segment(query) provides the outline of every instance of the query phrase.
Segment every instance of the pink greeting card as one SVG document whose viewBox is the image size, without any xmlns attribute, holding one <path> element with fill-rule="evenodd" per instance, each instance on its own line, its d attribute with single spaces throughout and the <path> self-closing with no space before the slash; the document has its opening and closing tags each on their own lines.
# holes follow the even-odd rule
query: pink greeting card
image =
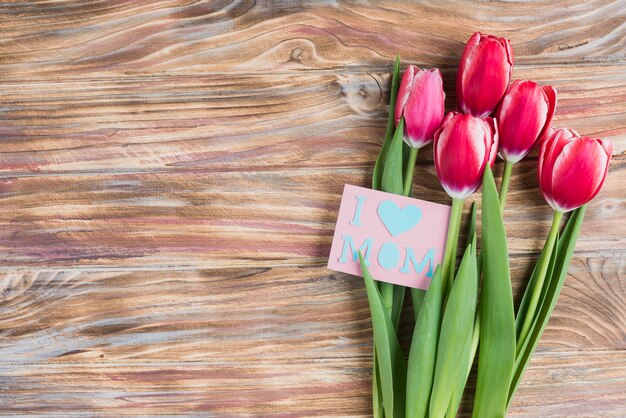
<svg viewBox="0 0 626 418">
<path fill-rule="evenodd" d="M 422 289 L 427 289 L 436 266 L 442 262 L 451 207 L 448 206 L 351 185 L 345 185 L 328 263 L 328 268 L 337 271 L 362 276 L 358 255 L 361 252 L 372 276 L 377 280 Z"/>
</svg>

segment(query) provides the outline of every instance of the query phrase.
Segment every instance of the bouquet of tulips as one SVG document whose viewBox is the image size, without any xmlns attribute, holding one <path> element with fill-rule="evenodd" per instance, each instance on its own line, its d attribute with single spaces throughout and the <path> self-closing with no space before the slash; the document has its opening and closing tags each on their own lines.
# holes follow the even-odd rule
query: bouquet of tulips
<svg viewBox="0 0 626 418">
<path fill-rule="evenodd" d="M 415 326 L 408 359 L 404 358 L 397 336 L 398 323 L 405 294 L 405 287 L 375 281 L 361 259 L 374 333 L 373 401 L 374 417 L 455 417 L 477 352 L 479 351 L 473 417 L 487 418 L 504 416 L 556 303 L 569 266 L 588 202 L 600 191 L 607 173 L 612 145 L 607 141 L 579 136 L 575 131 L 551 127 L 557 100 L 556 89 L 529 81 L 515 81 L 509 85 L 513 66 L 513 53 L 509 40 L 475 32 L 466 44 L 457 75 L 458 112 L 444 113 L 445 96 L 440 70 L 408 67 L 398 87 L 400 60 L 396 59 L 392 81 L 389 119 L 385 139 L 373 172 L 373 189 L 410 196 L 417 151 L 434 141 L 434 165 L 442 186 L 452 199 L 452 207 L 443 262 L 437 267 L 427 292 L 411 288 L 415 319 Z M 513 166 L 535 147 L 539 145 L 538 178 L 540 191 L 554 211 L 552 226 L 532 273 L 518 310 L 514 310 L 506 235 L 503 216 Z M 476 206 L 472 206 L 467 228 L 468 242 L 456 269 L 458 242 L 464 201 L 482 185 L 481 226 L 482 249 L 477 249 Z M 499 193 L 491 169 L 498 154 L 505 162 Z M 564 214 L 571 212 L 562 230 Z"/>
</svg>

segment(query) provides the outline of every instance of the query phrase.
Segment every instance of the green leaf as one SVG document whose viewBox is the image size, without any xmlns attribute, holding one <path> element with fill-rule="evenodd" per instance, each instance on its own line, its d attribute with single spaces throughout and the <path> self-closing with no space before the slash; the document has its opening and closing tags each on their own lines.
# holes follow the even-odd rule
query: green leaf
<svg viewBox="0 0 626 418">
<path fill-rule="evenodd" d="M 374 346 L 373 355 L 373 377 L 372 382 L 373 404 L 373 418 L 384 418 L 383 402 L 381 389 L 380 384 L 380 376 L 379 374 L 377 357 L 375 348 Z"/>
<path fill-rule="evenodd" d="M 394 329 L 397 329 L 400 317 L 405 294 L 405 287 L 385 282 L 376 282 L 379 288 L 382 299 L 382 302 L 394 326 Z"/>
<path fill-rule="evenodd" d="M 404 301 L 405 293 L 405 287 L 400 285 L 393 285 L 393 298 L 391 314 L 391 320 L 394 327 L 394 331 L 398 329 L 399 322 Z"/>
<path fill-rule="evenodd" d="M 556 255 L 553 261 L 553 266 L 544 283 L 546 291 L 528 336 L 516 360 L 514 373 L 510 387 L 508 403 L 507 408 L 511 402 L 520 382 L 524 372 L 549 320 L 558 299 L 568 271 L 587 207 L 583 206 L 572 213 L 562 234 L 556 245 Z"/>
<path fill-rule="evenodd" d="M 468 240 L 472 240 L 476 233 L 476 226 L 477 210 L 477 206 L 476 202 L 473 202 L 471 206 L 470 216 L 468 226 L 468 231 L 467 238 Z"/>
<path fill-rule="evenodd" d="M 529 346 L 533 339 L 533 334 L 538 324 L 538 320 L 541 314 L 542 307 L 545 302 L 550 284 L 549 284 L 553 275 L 558 254 L 558 247 L 559 237 L 552 244 L 553 250 L 548 265 L 548 270 L 546 274 L 546 278 L 540 291 L 540 295 L 536 312 L 525 340 L 520 345 L 518 340 L 519 351 L 516 355 L 516 359 L 512 381 L 509 393 L 509 397 L 507 405 L 507 410 L 512 398 L 513 393 L 516 389 L 519 382 L 516 377 L 518 371 L 523 361 L 529 361 L 532 354 L 528 352 Z M 527 288 L 527 291 L 532 294 L 535 283 L 533 282 L 533 288 Z M 549 247 L 548 242 L 543 246 L 545 251 Z M 524 323 L 524 318 L 520 315 L 520 324 Z M 542 262 L 541 256 L 538 262 Z M 515 389 L 511 388 L 515 385 Z"/>
<path fill-rule="evenodd" d="M 545 245 L 534 268 L 528 283 L 516 315 L 515 326 L 516 324 L 516 336 L 519 338 L 531 298 L 538 279 L 539 266 L 543 264 L 548 252 L 551 251 L 552 256 L 555 257 L 555 251 L 553 251 Z"/>
<path fill-rule="evenodd" d="M 386 308 L 387 314 L 391 319 L 393 305 L 394 293 L 394 284 L 386 282 L 375 282 L 379 289 L 381 295 L 383 306 Z"/>
<path fill-rule="evenodd" d="M 477 310 L 477 306 L 475 306 L 475 311 L 472 330 L 470 334 L 469 339 L 466 344 L 469 348 L 464 359 L 467 366 L 464 379 L 461 375 L 457 383 L 457 388 L 451 389 L 452 393 L 452 397 L 447 414 L 448 417 L 456 417 L 462 398 L 464 389 L 468 379 L 474 359 L 478 345 L 479 333 L 479 315 Z M 476 302 L 478 298 L 479 284 L 479 280 L 481 272 L 477 265 L 481 258 L 481 255 L 476 256 L 476 244 L 477 238 L 474 230 L 470 236 L 473 237 L 471 242 L 472 246 L 472 253 L 471 255 L 477 263 L 476 276 Z M 475 205 L 473 205 L 472 212 L 474 216 L 474 223 L 475 221 Z"/>
<path fill-rule="evenodd" d="M 443 299 L 443 277 L 440 265 L 436 269 L 423 301 L 413 334 L 408 364 L 406 394 L 407 398 L 406 411 L 406 418 L 419 418 L 426 417 L 434 374 L 438 339 L 441 320 Z"/>
<path fill-rule="evenodd" d="M 372 179 L 372 188 L 375 190 L 381 190 L 382 175 L 387 157 L 387 152 L 390 145 L 395 126 L 395 107 L 400 81 L 400 56 L 397 55 L 394 66 L 392 81 L 390 92 L 390 101 L 388 121 L 385 137 L 382 147 L 375 164 Z"/>
<path fill-rule="evenodd" d="M 470 348 L 464 383 L 465 385 L 469 377 L 474 360 L 478 345 L 480 330 L 480 318 L 479 311 L 476 311 L 473 327 L 472 337 L 469 343 L 470 344 Z M 463 396 L 463 386 L 460 390 L 454 390 L 452 400 L 448 410 L 448 416 L 455 418 Z M 481 276 L 479 272 L 477 276 Z"/>
<path fill-rule="evenodd" d="M 456 278 L 452 286 L 444 312 L 439 340 L 434 381 L 430 400 L 429 417 L 438 418 L 445 416 L 451 403 L 455 403 L 457 398 L 463 391 L 467 377 L 467 370 L 465 366 L 469 361 L 471 348 L 477 299 L 477 291 L 478 283 L 475 248 L 469 243 L 461 262 Z M 453 413 L 456 417 L 456 408 Z"/>
<path fill-rule="evenodd" d="M 413 186 L 412 181 L 413 175 L 413 171 L 415 167 L 415 160 L 411 161 L 411 156 L 410 158 L 411 151 L 411 147 L 407 143 L 403 141 L 403 153 L 402 151 L 403 159 L 403 179 L 406 179 L 407 177 L 411 177 L 411 183 L 409 187 L 408 193 L 404 193 L 404 185 L 403 188 L 403 195 L 408 196 L 413 196 Z M 416 157 L 419 150 L 415 150 L 416 152 Z M 413 164 L 413 167 L 410 167 L 410 164 Z"/>
<path fill-rule="evenodd" d="M 386 417 L 390 418 L 403 417 L 405 406 L 406 366 L 394 327 L 383 303 L 378 289 L 366 265 L 360 252 L 359 257 L 365 283 L 371 315 L 375 346 L 378 362 L 378 368 L 383 398 L 383 405 Z"/>
<path fill-rule="evenodd" d="M 413 308 L 415 322 L 417 322 L 419 315 L 426 293 L 426 291 L 419 289 L 415 288 L 411 288 L 411 293 Z"/>
<path fill-rule="evenodd" d="M 477 209 L 477 203 L 473 202 L 471 207 L 468 228 L 468 235 L 467 233 L 468 240 L 474 240 L 473 249 L 476 253 L 477 250 L 475 241 L 476 239 L 476 231 Z M 482 270 L 482 251 L 478 252 L 477 261 L 477 293 L 480 286 L 480 278 Z M 475 338 L 479 338 L 477 334 Z M 472 362 L 474 356 L 472 354 Z M 476 326 L 477 330 L 480 327 Z"/>
<path fill-rule="evenodd" d="M 404 118 L 401 118 L 390 145 L 387 156 L 384 169 L 382 175 L 381 190 L 391 193 L 402 195 L 403 191 L 403 144 Z"/>
<path fill-rule="evenodd" d="M 467 380 L 471 369 L 463 373 L 457 375 L 458 380 L 454 388 L 450 388 L 451 398 L 447 412 L 446 417 L 456 417 L 460 405 Z M 468 363 L 473 360 L 474 349 L 472 347 L 473 339 L 473 335 L 470 335 L 468 339 L 462 344 L 469 349 L 462 354 L 464 354 L 462 361 Z"/>
<path fill-rule="evenodd" d="M 475 241 L 476 239 L 476 231 L 477 209 L 477 203 L 473 202 L 471 206 L 470 215 L 468 225 L 468 231 L 467 238 L 469 243 L 471 239 L 473 243 L 473 249 L 475 253 L 477 250 Z M 480 284 L 479 281 L 482 270 L 482 264 L 481 262 L 483 253 L 479 252 L 477 257 L 477 292 Z"/>
<path fill-rule="evenodd" d="M 495 183 L 491 169 L 487 165 L 483 177 L 482 208 L 482 233 L 483 281 L 480 299 L 480 338 L 477 384 L 473 413 L 473 418 L 496 417 L 503 417 L 506 409 L 509 385 L 512 377 L 515 360 L 515 324 L 508 255 L 507 240 Z"/>
</svg>

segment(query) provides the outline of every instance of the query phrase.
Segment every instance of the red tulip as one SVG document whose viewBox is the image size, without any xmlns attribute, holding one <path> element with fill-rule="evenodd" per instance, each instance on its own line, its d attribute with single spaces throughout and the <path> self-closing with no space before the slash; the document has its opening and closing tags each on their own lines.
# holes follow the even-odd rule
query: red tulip
<svg viewBox="0 0 626 418">
<path fill-rule="evenodd" d="M 541 86 L 531 81 L 521 81 L 517 80 L 509 88 L 497 112 L 496 118 L 498 125 L 500 144 L 499 154 L 504 160 L 514 163 L 519 161 L 529 153 L 537 142 L 541 140 L 549 130 L 556 107 L 556 90 L 550 86 Z"/>
<path fill-rule="evenodd" d="M 445 190 L 452 198 L 463 199 L 472 194 L 478 188 L 481 183 L 483 172 L 488 163 L 492 167 L 495 160 L 498 142 L 498 135 L 496 123 L 491 117 L 483 119 L 454 112 L 447 114 L 440 129 L 435 134 L 434 153 L 435 167 L 439 178 Z"/>
<path fill-rule="evenodd" d="M 445 96 L 441 73 L 438 69 L 424 70 L 410 65 L 405 72 L 399 88 L 395 112 L 396 126 L 402 116 L 405 120 L 404 141 L 413 148 L 420 148 L 432 141 L 435 131 L 440 127 L 444 114 L 444 106 Z"/>
<path fill-rule="evenodd" d="M 576 131 L 565 129 L 557 129 L 542 145 L 539 158 L 538 176 L 541 191 L 545 199 L 556 212 L 568 212 L 585 204 L 595 197 L 601 188 L 607 175 L 612 149 L 612 144 L 608 141 L 586 137 L 580 137 Z"/>
<path fill-rule="evenodd" d="M 513 52 L 508 40 L 490 35 L 486 35 L 476 32 L 471 36 L 466 45 L 460 62 L 457 79 L 457 92 L 459 107 L 463 113 L 471 114 L 477 117 L 483 117 L 493 113 L 505 92 L 510 79 L 513 66 Z"/>
</svg>

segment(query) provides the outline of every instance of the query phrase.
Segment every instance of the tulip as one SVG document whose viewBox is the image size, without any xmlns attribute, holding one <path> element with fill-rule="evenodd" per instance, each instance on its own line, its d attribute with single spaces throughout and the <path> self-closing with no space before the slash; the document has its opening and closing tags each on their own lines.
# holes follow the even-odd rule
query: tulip
<svg viewBox="0 0 626 418">
<path fill-rule="evenodd" d="M 445 95 L 441 73 L 439 69 L 424 70 L 410 65 L 405 72 L 400 85 L 395 110 L 395 122 L 397 127 L 402 118 L 404 118 L 404 125 L 403 140 L 411 147 L 409 157 L 408 167 L 409 171 L 405 179 L 404 194 L 409 195 L 418 150 L 433 141 L 434 133 L 440 126 L 443 119 Z"/>
<path fill-rule="evenodd" d="M 534 82 L 517 80 L 508 89 L 496 114 L 499 134 L 499 155 L 506 161 L 500 191 L 500 204 L 503 211 L 509 186 L 513 165 L 527 155 L 533 147 L 550 133 L 552 119 L 556 108 L 556 90 L 550 86 L 541 87 Z"/>
<path fill-rule="evenodd" d="M 444 116 L 444 107 L 445 95 L 440 69 L 422 70 L 410 64 L 405 72 L 399 88 L 395 116 L 396 126 L 399 122 L 401 117 L 405 119 L 404 140 L 410 147 L 419 149 L 433 141 L 434 134 L 440 126 Z"/>
<path fill-rule="evenodd" d="M 546 200 L 554 210 L 552 225 L 542 253 L 542 257 L 537 266 L 538 272 L 524 319 L 518 341 L 517 351 L 520 352 L 527 337 L 533 321 L 553 250 L 556 245 L 560 223 L 564 213 L 583 206 L 596 196 L 603 184 L 607 174 L 613 145 L 608 141 L 586 137 L 580 137 L 577 132 L 567 129 L 556 129 L 543 143 L 540 151 L 539 160 L 538 175 L 540 190 Z"/>
<path fill-rule="evenodd" d="M 452 112 L 447 114 L 441 127 L 435 134 L 434 154 L 435 166 L 438 176 L 446 192 L 454 199 L 460 200 L 464 199 L 476 191 L 480 184 L 484 170 L 487 164 L 493 166 L 496 155 L 498 140 L 498 134 L 495 122 L 492 118 L 481 119 L 468 115 Z"/>
<path fill-rule="evenodd" d="M 557 129 L 542 145 L 539 158 L 538 174 L 540 190 L 546 200 L 555 211 L 563 213 L 568 212 L 585 204 L 595 197 L 601 188 L 607 175 L 612 149 L 612 144 L 608 141 L 586 137 L 580 137 L 576 131 L 565 129 Z"/>
<path fill-rule="evenodd" d="M 498 141 L 498 135 L 496 123 L 491 117 L 483 119 L 455 112 L 451 112 L 446 115 L 440 129 L 435 133 L 434 142 L 434 159 L 436 171 L 442 185 L 446 191 L 453 199 L 445 252 L 443 260 L 443 276 L 447 283 L 447 289 L 452 283 L 460 223 L 464 199 L 476 191 L 480 185 L 484 171 L 487 165 L 493 166 L 496 156 Z"/>
<path fill-rule="evenodd" d="M 505 92 L 511 76 L 513 65 L 513 52 L 508 40 L 490 35 L 486 35 L 476 32 L 469 39 L 463 52 L 457 76 L 457 94 L 459 107 L 462 112 L 478 117 L 489 116 L 496 108 Z"/>
<path fill-rule="evenodd" d="M 499 154 L 505 161 L 514 163 L 519 161 L 528 154 L 539 140 L 544 136 L 545 132 L 549 130 L 556 107 L 556 90 L 550 86 L 541 87 L 534 82 L 516 80 L 509 88 L 496 114 L 500 141 L 499 148 Z"/>
</svg>

